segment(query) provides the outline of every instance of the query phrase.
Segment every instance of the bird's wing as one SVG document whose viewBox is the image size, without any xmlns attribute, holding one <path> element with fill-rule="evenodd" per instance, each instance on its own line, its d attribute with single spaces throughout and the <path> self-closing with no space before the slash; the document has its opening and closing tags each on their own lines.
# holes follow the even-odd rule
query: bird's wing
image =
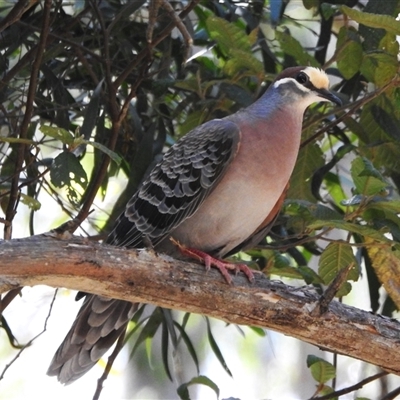
<svg viewBox="0 0 400 400">
<path fill-rule="evenodd" d="M 237 125 L 226 120 L 213 120 L 195 129 L 180 140 L 165 154 L 163 161 L 156 166 L 140 189 L 129 202 L 125 211 L 118 219 L 115 227 L 106 241 L 113 245 L 137 247 L 144 245 L 146 236 L 154 244 L 196 211 L 198 207 L 220 180 L 237 152 L 240 141 L 240 131 Z M 125 330 L 128 322 L 137 308 L 137 304 L 87 294 L 85 300 L 73 325 L 53 358 L 48 374 L 57 376 L 62 383 L 71 383 L 89 370 Z"/>
<path fill-rule="evenodd" d="M 137 192 L 128 203 L 125 211 L 117 220 L 114 228 L 106 242 L 114 245 L 132 247 L 143 247 L 148 239 L 154 246 L 170 232 L 197 210 L 199 206 L 220 181 L 239 148 L 241 135 L 239 127 L 234 123 L 225 119 L 210 121 L 193 130 L 173 145 L 165 155 L 160 163 L 156 166 Z"/>
</svg>

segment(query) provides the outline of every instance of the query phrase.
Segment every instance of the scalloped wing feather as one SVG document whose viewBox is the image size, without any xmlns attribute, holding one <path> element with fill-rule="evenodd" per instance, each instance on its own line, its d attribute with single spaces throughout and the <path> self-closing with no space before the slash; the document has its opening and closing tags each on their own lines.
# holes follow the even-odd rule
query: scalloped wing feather
<svg viewBox="0 0 400 400">
<path fill-rule="evenodd" d="M 186 219 L 193 215 L 204 200 L 222 178 L 238 150 L 240 142 L 240 130 L 238 126 L 228 120 L 213 120 L 195 129 L 178 141 L 165 155 L 163 159 L 153 170 L 150 175 L 143 183 L 140 189 L 128 203 L 125 212 L 118 219 L 114 229 L 110 234 L 107 242 L 114 245 L 132 247 L 143 247 L 147 238 L 153 246 L 160 242 L 164 237 Z"/>
</svg>

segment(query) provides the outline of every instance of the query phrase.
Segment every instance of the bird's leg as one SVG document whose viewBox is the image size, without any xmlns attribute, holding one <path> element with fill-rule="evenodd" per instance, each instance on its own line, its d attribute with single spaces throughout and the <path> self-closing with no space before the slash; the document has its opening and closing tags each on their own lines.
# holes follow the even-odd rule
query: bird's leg
<svg viewBox="0 0 400 400">
<path fill-rule="evenodd" d="M 211 267 L 217 268 L 221 273 L 227 282 L 228 284 L 232 284 L 232 278 L 228 271 L 229 270 L 233 270 L 236 274 L 240 271 L 244 273 L 250 282 L 254 281 L 254 275 L 252 271 L 246 264 L 240 263 L 233 263 L 218 259 L 211 256 L 205 252 L 200 250 L 187 247 L 183 245 L 174 239 L 172 237 L 171 240 L 178 248 L 183 255 L 196 259 L 204 263 L 207 272 Z"/>
</svg>

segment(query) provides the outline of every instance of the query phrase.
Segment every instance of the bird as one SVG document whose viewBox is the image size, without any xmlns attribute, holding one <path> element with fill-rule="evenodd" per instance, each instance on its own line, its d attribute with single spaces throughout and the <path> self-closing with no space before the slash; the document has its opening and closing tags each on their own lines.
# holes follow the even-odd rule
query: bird
<svg viewBox="0 0 400 400">
<path fill-rule="evenodd" d="M 318 102 L 331 102 L 341 106 L 341 100 L 329 90 L 329 78 L 323 70 L 309 66 L 285 68 L 275 79 L 260 98 L 248 107 L 224 118 L 211 120 L 197 127 L 175 142 L 164 155 L 162 160 L 156 165 L 127 204 L 124 212 L 118 217 L 112 230 L 106 240 L 107 244 L 137 249 L 151 246 L 158 252 L 185 259 L 189 257 L 201 260 L 208 268 L 217 267 L 229 284 L 232 280 L 230 270 L 241 270 L 251 281 L 254 275 L 247 266 L 224 261 L 225 257 L 258 244 L 265 237 L 275 220 L 283 203 L 299 150 L 304 112 L 312 104 Z M 125 333 L 127 325 L 137 309 L 137 304 L 85 293 L 85 299 L 71 328 L 53 357 L 47 374 L 56 377 L 62 384 L 70 384 L 89 371 L 121 335 Z"/>
</svg>

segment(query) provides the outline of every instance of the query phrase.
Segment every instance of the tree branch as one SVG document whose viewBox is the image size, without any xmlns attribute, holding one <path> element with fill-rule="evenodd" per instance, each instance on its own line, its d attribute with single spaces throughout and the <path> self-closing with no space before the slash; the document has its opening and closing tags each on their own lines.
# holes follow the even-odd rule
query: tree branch
<svg viewBox="0 0 400 400">
<path fill-rule="evenodd" d="M 257 326 L 277 331 L 323 348 L 377 365 L 387 371 L 400 375 L 400 354 L 399 350 L 400 323 L 392 319 L 376 315 L 333 301 L 322 316 L 314 316 L 312 312 L 320 298 L 309 288 L 294 288 L 277 281 L 271 281 L 257 273 L 255 284 L 249 284 L 244 276 L 235 276 L 233 286 L 228 286 L 218 272 L 213 270 L 206 274 L 203 267 L 196 264 L 175 260 L 165 255 L 157 255 L 148 250 L 131 250 L 90 242 L 84 239 L 56 240 L 49 236 L 41 235 L 30 238 L 0 242 L 0 292 L 19 286 L 29 286 L 44 284 L 55 287 L 64 287 L 135 302 L 151 303 L 159 306 L 203 314 L 237 324 Z"/>
</svg>

